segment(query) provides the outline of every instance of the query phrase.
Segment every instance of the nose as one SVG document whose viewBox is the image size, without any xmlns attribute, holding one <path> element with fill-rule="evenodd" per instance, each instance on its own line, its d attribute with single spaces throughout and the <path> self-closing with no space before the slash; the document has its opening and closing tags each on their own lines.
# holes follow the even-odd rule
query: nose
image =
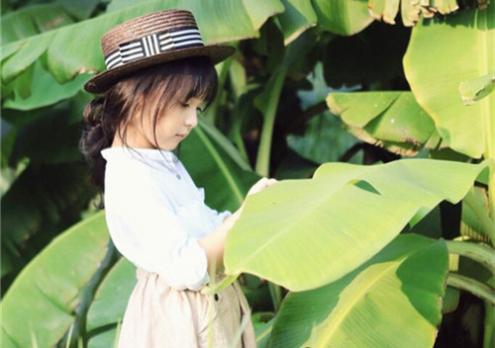
<svg viewBox="0 0 495 348">
<path fill-rule="evenodd" d="M 196 110 L 192 110 L 187 116 L 186 120 L 186 124 L 189 128 L 193 129 L 192 128 L 196 127 L 197 123 L 198 123 L 197 112 Z"/>
</svg>

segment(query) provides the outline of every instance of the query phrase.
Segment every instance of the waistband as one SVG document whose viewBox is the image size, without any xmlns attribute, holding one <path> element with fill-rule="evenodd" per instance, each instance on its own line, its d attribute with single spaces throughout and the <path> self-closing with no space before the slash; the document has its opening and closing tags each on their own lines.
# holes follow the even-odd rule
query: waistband
<svg viewBox="0 0 495 348">
<path fill-rule="evenodd" d="M 243 292 L 240 285 L 236 279 L 234 282 L 228 286 L 233 288 L 236 295 L 240 304 L 242 311 L 242 316 L 250 318 L 251 310 Z M 147 271 L 139 267 L 136 267 L 136 276 L 137 280 L 143 280 L 148 277 L 153 276 L 160 276 L 156 273 Z M 209 299 L 214 298 L 217 300 L 218 296 L 222 296 L 222 291 L 218 292 L 220 293 L 214 294 L 217 296 L 207 296 Z M 198 292 L 202 289 L 208 285 L 204 285 L 204 286 L 197 290 Z M 185 290 L 192 291 L 188 289 L 178 290 L 181 291 L 187 291 Z"/>
<path fill-rule="evenodd" d="M 136 278 L 139 282 L 139 280 L 143 280 L 151 276 L 159 277 L 159 274 L 157 273 L 148 271 L 139 267 L 136 267 Z M 208 286 L 208 284 L 205 284 L 197 290 L 195 290 L 193 291 L 199 291 Z M 183 289 L 185 290 L 192 291 L 194 290 L 192 290 L 188 289 Z"/>
</svg>

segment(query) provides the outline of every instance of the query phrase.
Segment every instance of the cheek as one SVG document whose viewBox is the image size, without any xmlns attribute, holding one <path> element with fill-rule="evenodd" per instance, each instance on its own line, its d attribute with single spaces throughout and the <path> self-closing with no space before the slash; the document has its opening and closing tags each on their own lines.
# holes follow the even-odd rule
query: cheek
<svg viewBox="0 0 495 348">
<path fill-rule="evenodd" d="M 168 119 L 163 119 L 158 122 L 157 123 L 156 130 L 157 134 L 168 136 L 167 135 L 175 134 L 175 126 L 172 118 L 166 118 Z"/>
</svg>

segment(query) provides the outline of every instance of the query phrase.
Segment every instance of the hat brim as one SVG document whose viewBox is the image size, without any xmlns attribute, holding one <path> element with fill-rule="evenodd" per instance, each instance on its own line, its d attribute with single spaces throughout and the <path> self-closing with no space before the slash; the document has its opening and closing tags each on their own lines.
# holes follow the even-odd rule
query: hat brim
<svg viewBox="0 0 495 348">
<path fill-rule="evenodd" d="M 231 46 L 219 45 L 210 45 L 206 46 L 186 48 L 182 49 L 177 49 L 172 51 L 164 52 L 142 59 L 131 62 L 100 73 L 94 76 L 84 84 L 84 88 L 87 92 L 96 94 L 104 92 L 116 82 L 128 74 L 142 68 L 157 64 L 188 57 L 201 56 L 208 56 L 211 60 L 213 64 L 217 64 L 231 55 L 235 52 L 235 48 Z"/>
</svg>

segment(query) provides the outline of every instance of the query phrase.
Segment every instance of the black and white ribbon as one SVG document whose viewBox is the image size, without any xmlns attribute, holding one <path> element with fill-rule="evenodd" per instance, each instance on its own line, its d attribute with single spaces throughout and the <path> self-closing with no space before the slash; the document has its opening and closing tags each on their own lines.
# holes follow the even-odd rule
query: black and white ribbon
<svg viewBox="0 0 495 348">
<path fill-rule="evenodd" d="M 108 70 L 125 64 L 129 62 L 158 54 L 167 51 L 180 48 L 185 48 L 197 46 L 204 46 L 199 30 L 196 28 L 189 28 L 171 32 L 167 31 L 151 34 L 135 40 L 118 45 L 120 47 L 105 58 L 105 63 Z"/>
</svg>

